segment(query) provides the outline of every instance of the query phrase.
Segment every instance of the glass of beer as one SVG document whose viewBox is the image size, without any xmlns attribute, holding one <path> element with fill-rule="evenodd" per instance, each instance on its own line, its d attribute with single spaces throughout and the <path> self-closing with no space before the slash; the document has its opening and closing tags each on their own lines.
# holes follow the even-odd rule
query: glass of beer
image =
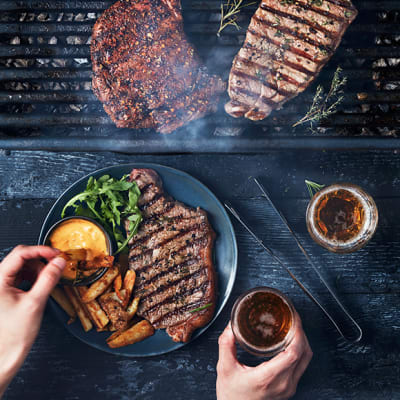
<svg viewBox="0 0 400 400">
<path fill-rule="evenodd" d="M 233 307 L 231 315 L 231 325 L 236 340 L 241 347 L 248 352 L 254 355 L 266 357 L 272 357 L 285 349 L 290 343 L 293 338 L 295 329 L 294 307 L 289 299 L 282 293 L 275 289 L 267 287 L 257 287 L 243 293 L 236 301 Z"/>
<path fill-rule="evenodd" d="M 375 233 L 378 221 L 378 211 L 375 203 L 372 197 L 359 187 L 355 185 L 346 183 L 341 183 L 329 186 L 316 193 L 311 200 L 308 206 L 306 216 L 307 227 L 310 235 L 318 244 L 333 252 L 340 253 L 348 253 L 353 252 L 365 246 Z"/>
</svg>

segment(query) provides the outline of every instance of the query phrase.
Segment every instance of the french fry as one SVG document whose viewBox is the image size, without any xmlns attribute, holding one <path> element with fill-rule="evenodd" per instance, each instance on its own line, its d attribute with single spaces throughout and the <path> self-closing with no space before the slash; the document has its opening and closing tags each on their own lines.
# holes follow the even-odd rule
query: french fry
<svg viewBox="0 0 400 400">
<path fill-rule="evenodd" d="M 126 293 L 125 297 L 123 301 L 123 305 L 124 309 L 128 304 L 132 293 L 136 278 L 136 272 L 133 270 L 128 270 L 125 275 L 124 280 L 123 286 L 126 291 Z"/>
<path fill-rule="evenodd" d="M 59 304 L 59 306 L 69 315 L 71 323 L 76 317 L 76 313 L 70 301 L 63 290 L 59 287 L 55 287 L 51 293 L 51 297 Z"/>
<path fill-rule="evenodd" d="M 122 285 L 122 278 L 120 273 L 115 279 L 113 284 L 115 292 L 120 300 L 123 301 L 124 301 L 124 299 L 121 294 L 120 292 Z"/>
<path fill-rule="evenodd" d="M 111 291 L 112 292 L 106 293 L 104 293 L 104 294 L 100 296 L 99 300 L 105 301 L 114 300 L 122 304 L 122 302 L 119 298 L 116 293 Z M 126 292 L 123 288 L 121 291 L 121 295 L 124 296 L 125 296 Z"/>
<path fill-rule="evenodd" d="M 97 328 L 96 330 L 97 332 L 101 332 L 110 331 L 110 326 L 109 324 L 104 327 L 102 328 Z"/>
<path fill-rule="evenodd" d="M 109 293 L 111 293 L 113 290 L 113 288 L 111 284 L 104 292 L 103 295 Z"/>
<path fill-rule="evenodd" d="M 106 339 L 107 344 L 109 341 L 113 341 L 115 339 L 123 332 L 119 331 L 116 331 L 118 332 L 114 332 L 111 336 Z"/>
<path fill-rule="evenodd" d="M 92 301 L 87 303 L 83 303 L 84 307 L 97 329 L 102 329 L 109 323 L 109 319 L 96 300 L 92 300 Z M 88 288 L 84 286 L 79 286 L 76 288 L 81 298 L 87 292 Z"/>
<path fill-rule="evenodd" d="M 139 297 L 135 297 L 132 301 L 130 305 L 129 305 L 127 309 L 128 317 L 129 320 L 133 318 L 137 311 L 140 299 Z"/>
<path fill-rule="evenodd" d="M 119 272 L 118 268 L 114 267 L 108 269 L 104 275 L 100 279 L 93 283 L 82 297 L 82 302 L 87 303 L 95 299 L 99 296 L 104 293 L 104 292 L 112 283 L 115 278 Z"/>
<path fill-rule="evenodd" d="M 85 249 L 70 249 L 65 251 L 64 250 L 64 254 L 69 258 L 67 259 L 77 261 L 84 260 L 87 258 L 87 250 Z"/>
<path fill-rule="evenodd" d="M 117 348 L 125 346 L 136 343 L 145 339 L 153 335 L 155 331 L 152 325 L 148 321 L 144 320 L 134 325 L 130 328 L 122 332 L 117 332 L 112 335 L 107 339 L 107 343 L 110 348 Z"/>
<path fill-rule="evenodd" d="M 91 260 L 81 260 L 79 263 L 79 268 L 82 270 L 87 270 L 103 268 L 110 268 L 112 267 L 114 262 L 114 257 L 112 256 L 105 255 L 101 256 L 98 256 Z"/>
<path fill-rule="evenodd" d="M 85 332 L 91 330 L 93 326 L 84 309 L 82 304 L 81 303 L 78 293 L 74 289 L 76 288 L 65 286 L 64 287 L 65 292 L 72 304 L 81 322 L 83 328 Z"/>
<path fill-rule="evenodd" d="M 62 273 L 62 277 L 69 280 L 73 281 L 76 280 L 78 271 L 78 262 L 73 260 L 67 260 L 66 262 L 66 266 L 63 271 Z"/>
</svg>

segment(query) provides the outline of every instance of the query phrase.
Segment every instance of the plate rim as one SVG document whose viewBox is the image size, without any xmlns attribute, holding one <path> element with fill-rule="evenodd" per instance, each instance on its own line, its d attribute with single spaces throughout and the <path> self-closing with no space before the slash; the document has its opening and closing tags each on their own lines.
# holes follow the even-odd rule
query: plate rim
<svg viewBox="0 0 400 400">
<path fill-rule="evenodd" d="M 115 168 L 154 168 L 158 174 L 157 168 L 166 169 L 175 174 L 191 179 L 207 193 L 219 207 L 228 224 L 231 235 L 233 247 L 232 267 L 233 271 L 230 275 L 226 288 L 227 294 L 223 300 L 219 309 L 215 313 L 213 317 L 209 323 L 197 331 L 188 342 L 177 343 L 177 346 L 164 351 L 160 351 L 148 354 L 139 354 L 134 355 L 121 351 L 115 352 L 115 349 L 110 349 L 104 348 L 92 342 L 87 340 L 81 336 L 76 335 L 73 331 L 69 329 L 65 322 L 60 321 L 65 329 L 74 337 L 87 345 L 100 351 L 117 356 L 123 356 L 131 358 L 143 358 L 159 356 L 178 350 L 197 339 L 200 336 L 214 323 L 225 307 L 232 294 L 234 284 L 236 280 L 238 267 L 238 247 L 234 228 L 231 220 L 222 203 L 210 189 L 198 179 L 186 172 L 172 167 L 156 163 L 140 162 L 116 164 L 97 169 L 89 173 L 78 179 L 71 184 L 60 194 L 51 207 L 44 220 L 41 227 L 38 239 L 38 245 L 42 244 L 45 233 L 44 228 L 53 213 L 55 208 L 62 197 L 76 185 L 87 179 L 95 174 Z M 54 300 L 50 297 L 48 302 L 51 308 L 52 312 L 59 321 L 60 319 L 55 309 L 56 305 Z"/>
</svg>

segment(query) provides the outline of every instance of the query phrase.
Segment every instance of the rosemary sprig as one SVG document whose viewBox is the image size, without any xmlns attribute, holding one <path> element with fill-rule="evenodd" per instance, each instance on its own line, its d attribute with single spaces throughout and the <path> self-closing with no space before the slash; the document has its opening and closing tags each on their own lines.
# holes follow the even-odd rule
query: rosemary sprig
<svg viewBox="0 0 400 400">
<path fill-rule="evenodd" d="M 314 194 L 320 190 L 325 187 L 325 185 L 316 183 L 309 180 L 305 180 L 305 183 L 309 192 L 311 199 L 314 195 Z"/>
<path fill-rule="evenodd" d="M 251 5 L 256 4 L 256 2 L 246 3 L 248 4 L 243 4 L 243 0 L 228 0 L 225 4 L 221 2 L 221 16 L 219 29 L 216 36 L 220 36 L 223 29 L 230 25 L 235 26 L 239 31 L 240 27 L 238 24 L 237 21 L 238 16 L 237 16 L 242 8 L 247 7 Z"/>
<path fill-rule="evenodd" d="M 293 127 L 309 122 L 310 124 L 310 129 L 313 130 L 313 124 L 319 122 L 323 119 L 336 112 L 338 106 L 344 99 L 342 88 L 347 84 L 347 77 L 341 76 L 342 70 L 340 66 L 338 66 L 333 77 L 330 88 L 327 94 L 324 93 L 324 88 L 320 85 L 318 86 L 310 108 L 306 115 L 294 124 Z"/>
<path fill-rule="evenodd" d="M 206 304 L 202 306 L 195 309 L 189 311 L 190 313 L 194 313 L 195 312 L 200 311 L 209 307 L 212 306 L 213 303 L 210 303 Z"/>
</svg>

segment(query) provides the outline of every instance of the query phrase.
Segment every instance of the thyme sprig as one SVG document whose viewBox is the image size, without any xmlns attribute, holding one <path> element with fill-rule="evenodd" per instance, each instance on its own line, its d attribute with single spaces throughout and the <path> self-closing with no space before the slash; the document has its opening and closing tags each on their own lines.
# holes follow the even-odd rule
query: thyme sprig
<svg viewBox="0 0 400 400">
<path fill-rule="evenodd" d="M 338 65 L 333 77 L 330 88 L 327 94 L 324 93 L 324 88 L 320 85 L 318 86 L 310 108 L 306 115 L 294 124 L 293 127 L 310 122 L 310 128 L 313 132 L 313 124 L 320 122 L 323 119 L 336 112 L 338 105 L 344 100 L 343 89 L 347 82 L 347 77 L 342 76 L 342 68 Z"/>
<path fill-rule="evenodd" d="M 311 198 L 315 195 L 314 194 L 320 190 L 325 187 L 325 185 L 316 183 L 312 181 L 308 180 L 304 180 Z"/>
<path fill-rule="evenodd" d="M 206 304 L 202 306 L 189 311 L 191 313 L 197 312 L 207 308 L 211 306 L 212 306 L 213 303 L 210 303 Z"/>
<path fill-rule="evenodd" d="M 217 36 L 221 36 L 220 35 L 223 29 L 230 25 L 235 26 L 237 30 L 241 29 L 237 22 L 238 15 L 242 8 L 252 5 L 257 3 L 253 2 L 245 4 L 243 0 L 228 0 L 225 4 L 221 2 L 221 13 L 220 24 L 218 32 L 217 31 Z"/>
</svg>

